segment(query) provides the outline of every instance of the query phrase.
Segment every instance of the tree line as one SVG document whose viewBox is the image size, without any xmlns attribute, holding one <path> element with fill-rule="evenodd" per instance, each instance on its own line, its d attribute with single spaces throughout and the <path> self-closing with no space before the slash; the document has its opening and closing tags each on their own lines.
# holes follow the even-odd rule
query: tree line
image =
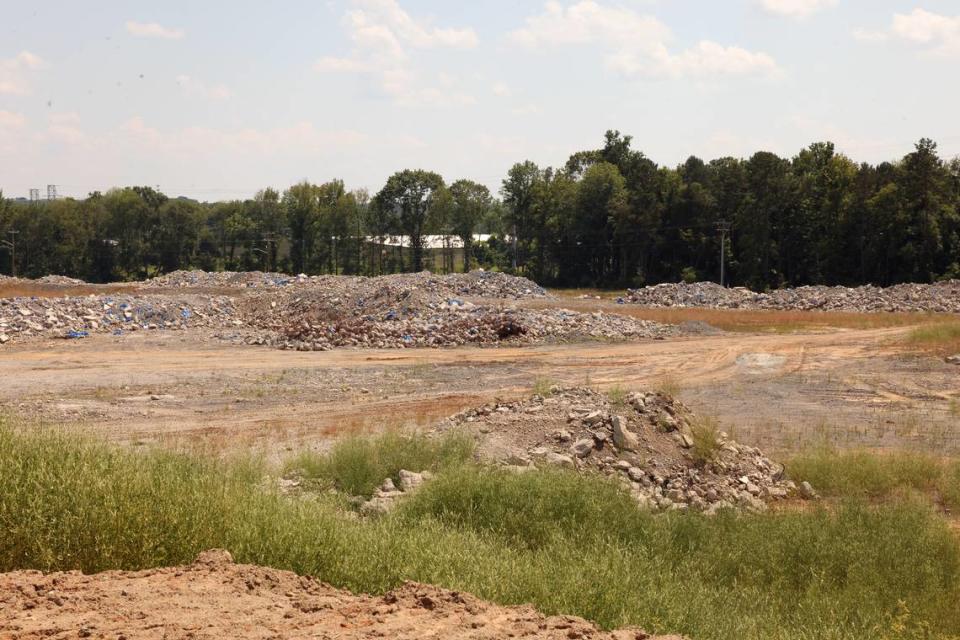
<svg viewBox="0 0 960 640">
<path fill-rule="evenodd" d="M 631 137 L 608 130 L 601 148 L 573 153 L 562 167 L 541 167 L 529 160 L 511 166 L 497 194 L 466 178 L 448 184 L 437 172 L 407 169 L 393 174 L 377 194 L 348 189 L 341 179 L 318 185 L 303 181 L 281 192 L 267 187 L 249 199 L 209 203 L 169 197 L 150 187 L 119 188 L 83 198 L 25 203 L 0 197 L 0 264 L 26 278 L 58 273 L 95 282 L 136 279 L 185 268 L 377 275 L 401 271 L 469 269 L 476 266 L 526 275 L 541 283 L 558 286 L 622 287 L 666 282 L 720 279 L 722 242 L 728 283 L 761 289 L 812 284 L 889 284 L 960 277 L 960 159 L 943 160 L 934 142 L 924 138 L 901 160 L 874 165 L 852 161 L 828 142 L 814 143 L 789 159 L 762 150 L 745 159 L 726 157 L 706 162 L 693 156 L 677 167 L 660 166 L 633 147 Z M 453 259 L 452 237 L 463 246 L 459 262 Z M 427 236 L 442 236 L 444 245 L 427 247 Z M 473 242 L 477 233 L 491 234 L 484 243 Z"/>
</svg>

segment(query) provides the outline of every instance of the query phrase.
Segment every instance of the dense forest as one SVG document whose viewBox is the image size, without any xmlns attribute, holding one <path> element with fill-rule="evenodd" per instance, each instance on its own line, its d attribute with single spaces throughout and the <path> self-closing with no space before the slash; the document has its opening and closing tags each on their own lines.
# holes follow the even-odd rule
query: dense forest
<svg viewBox="0 0 960 640">
<path fill-rule="evenodd" d="M 723 237 L 727 283 L 761 289 L 790 285 L 919 282 L 960 277 L 960 159 L 942 160 L 933 141 L 922 138 L 902 160 L 875 165 L 859 164 L 836 152 L 833 143 L 814 143 L 789 160 L 761 150 L 746 160 L 727 157 L 706 162 L 694 156 L 676 168 L 659 166 L 631 145 L 631 137 L 610 130 L 601 148 L 574 153 L 563 166 L 542 168 L 527 160 L 512 166 L 497 194 L 466 178 L 448 184 L 437 172 L 407 169 L 392 175 L 377 194 L 348 189 L 340 179 L 319 185 L 301 182 L 281 193 L 268 187 L 247 200 L 205 203 L 165 195 L 147 186 L 91 193 L 87 198 L 26 202 L 0 198 L 0 267 L 28 278 L 57 273 L 96 282 L 141 278 L 183 268 L 365 274 L 421 270 L 428 234 L 462 239 L 469 262 L 442 261 L 446 268 L 482 267 L 523 274 L 550 285 L 616 287 L 682 280 L 719 280 Z M 386 237 L 405 235 L 407 248 L 390 247 Z M 493 234 L 484 242 L 472 242 L 476 233 Z"/>
</svg>

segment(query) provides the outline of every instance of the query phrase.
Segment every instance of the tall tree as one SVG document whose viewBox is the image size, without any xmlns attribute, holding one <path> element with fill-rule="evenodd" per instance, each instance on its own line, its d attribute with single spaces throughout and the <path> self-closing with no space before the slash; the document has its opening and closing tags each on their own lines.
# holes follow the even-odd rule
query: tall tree
<svg viewBox="0 0 960 640">
<path fill-rule="evenodd" d="M 464 272 L 470 272 L 473 250 L 473 236 L 482 219 L 486 216 L 491 207 L 492 199 L 488 188 L 470 180 L 462 179 L 453 183 L 450 188 L 450 193 L 453 201 L 452 218 L 452 229 L 454 234 L 460 238 L 463 244 L 464 260 Z"/>
<path fill-rule="evenodd" d="M 421 170 L 404 170 L 392 175 L 377 196 L 382 205 L 397 210 L 401 229 L 409 239 L 411 250 L 411 270 L 418 272 L 423 270 L 423 257 L 424 253 L 423 238 L 430 209 L 438 192 L 444 188 L 444 182 L 438 173 Z"/>
</svg>

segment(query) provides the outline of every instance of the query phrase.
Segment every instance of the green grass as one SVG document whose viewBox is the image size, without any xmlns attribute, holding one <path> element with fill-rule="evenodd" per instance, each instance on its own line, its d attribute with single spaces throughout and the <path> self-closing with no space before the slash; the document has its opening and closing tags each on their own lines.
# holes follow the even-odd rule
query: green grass
<svg viewBox="0 0 960 640">
<path fill-rule="evenodd" d="M 467 465 L 450 466 L 387 517 L 365 520 L 343 514 L 331 500 L 283 496 L 262 478 L 266 468 L 251 460 L 214 461 L 152 450 L 129 451 L 57 432 L 29 433 L 0 428 L 0 569 L 134 569 L 190 562 L 203 548 L 226 547 L 238 561 L 294 570 L 355 591 L 382 593 L 409 578 L 469 592 L 505 604 L 533 603 L 545 612 L 582 615 L 608 628 L 636 624 L 651 631 L 682 633 L 697 639 L 945 638 L 960 635 L 960 545 L 944 521 L 923 503 L 909 500 L 897 505 L 842 504 L 837 509 L 759 514 L 724 513 L 717 517 L 675 513 L 656 515 L 640 510 L 619 485 L 601 478 L 559 471 L 518 475 Z"/>
<path fill-rule="evenodd" d="M 861 497 L 876 500 L 888 500 L 901 497 L 904 492 L 915 492 L 928 495 L 938 495 L 945 506 L 954 509 L 960 508 L 960 461 L 947 462 L 926 454 L 903 452 L 876 453 L 865 451 L 839 451 L 828 448 L 820 448 L 795 456 L 786 462 L 786 468 L 790 476 L 797 481 L 809 481 L 820 494 L 829 497 Z"/>
<path fill-rule="evenodd" d="M 907 342 L 921 349 L 945 355 L 949 355 L 960 352 L 960 322 L 952 321 L 918 327 L 910 332 L 907 338 Z"/>
<path fill-rule="evenodd" d="M 720 430 L 716 419 L 709 417 L 701 417 L 691 425 L 691 433 L 693 442 L 692 453 L 694 459 L 698 464 L 703 465 L 713 460 L 716 456 L 720 449 Z"/>
<path fill-rule="evenodd" d="M 334 488 L 348 495 L 369 497 L 378 486 L 389 476 L 395 483 L 399 481 L 398 473 L 402 469 L 418 472 L 426 470 L 437 472 L 452 465 L 461 464 L 472 457 L 474 446 L 473 438 L 461 433 L 452 433 L 435 439 L 419 434 L 407 434 L 391 431 L 373 438 L 353 437 L 340 441 L 327 453 L 304 452 L 287 463 L 287 473 L 296 475 L 321 488 Z"/>
<path fill-rule="evenodd" d="M 543 397 L 549 397 L 553 394 L 552 389 L 556 384 L 556 381 L 548 377 L 536 377 L 532 389 L 532 395 L 539 395 Z"/>
</svg>

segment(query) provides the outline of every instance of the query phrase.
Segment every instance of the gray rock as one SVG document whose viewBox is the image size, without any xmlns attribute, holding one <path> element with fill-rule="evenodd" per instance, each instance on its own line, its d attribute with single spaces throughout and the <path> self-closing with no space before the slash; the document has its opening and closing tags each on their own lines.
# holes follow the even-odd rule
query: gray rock
<svg viewBox="0 0 960 640">
<path fill-rule="evenodd" d="M 545 459 L 547 463 L 567 468 L 573 468 L 576 466 L 573 458 L 569 456 L 552 452 L 546 453 Z"/>
<path fill-rule="evenodd" d="M 951 356 L 950 356 L 945 359 L 948 364 L 959 365 L 960 365 L 960 354 L 956 354 Z"/>
<path fill-rule="evenodd" d="M 413 472 L 406 470 L 400 470 L 399 473 L 400 489 L 405 492 L 411 491 L 423 484 L 424 478 L 422 474 Z"/>
<path fill-rule="evenodd" d="M 627 420 L 623 416 L 615 415 L 612 418 L 614 444 L 620 449 L 628 451 L 636 451 L 640 445 L 639 437 L 628 429 L 627 424 Z"/>
<path fill-rule="evenodd" d="M 805 499 L 815 499 L 819 497 L 817 493 L 809 482 L 805 481 L 800 483 L 799 488 L 800 495 Z"/>
<path fill-rule="evenodd" d="M 594 448 L 594 443 L 592 438 L 583 438 L 574 443 L 570 448 L 570 452 L 578 458 L 583 458 L 588 456 Z"/>
</svg>

